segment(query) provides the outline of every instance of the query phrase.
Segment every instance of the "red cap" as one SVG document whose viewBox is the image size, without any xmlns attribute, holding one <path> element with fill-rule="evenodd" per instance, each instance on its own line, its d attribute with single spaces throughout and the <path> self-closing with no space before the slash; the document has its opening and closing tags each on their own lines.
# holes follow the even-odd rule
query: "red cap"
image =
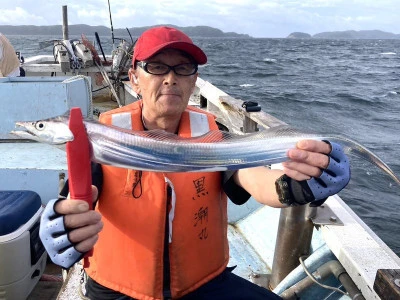
<svg viewBox="0 0 400 300">
<path fill-rule="evenodd" d="M 136 62 L 146 60 L 158 52 L 163 49 L 171 48 L 181 50 L 192 56 L 197 63 L 201 65 L 207 63 L 207 58 L 205 54 L 198 46 L 194 45 L 193 41 L 185 34 L 183 32 L 171 27 L 161 26 L 162 27 L 157 27 L 146 30 L 138 39 L 135 46 L 132 61 L 133 66 L 135 66 Z"/>
</svg>

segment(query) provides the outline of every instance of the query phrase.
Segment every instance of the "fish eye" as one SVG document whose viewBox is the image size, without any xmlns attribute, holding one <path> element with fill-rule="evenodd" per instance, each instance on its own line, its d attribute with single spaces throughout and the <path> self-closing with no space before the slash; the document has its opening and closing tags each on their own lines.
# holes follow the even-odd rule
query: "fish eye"
<svg viewBox="0 0 400 300">
<path fill-rule="evenodd" d="M 35 128 L 38 130 L 43 130 L 45 128 L 45 124 L 41 122 L 37 122 L 35 125 Z"/>
</svg>

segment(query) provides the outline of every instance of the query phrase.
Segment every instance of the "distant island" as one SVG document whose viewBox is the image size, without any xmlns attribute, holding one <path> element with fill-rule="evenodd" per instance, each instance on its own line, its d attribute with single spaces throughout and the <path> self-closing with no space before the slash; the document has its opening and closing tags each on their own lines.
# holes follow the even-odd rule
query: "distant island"
<svg viewBox="0 0 400 300">
<path fill-rule="evenodd" d="M 379 30 L 361 30 L 359 31 L 351 30 L 341 31 L 323 32 L 312 35 L 302 32 L 294 32 L 285 37 L 291 39 L 400 39 L 400 34 L 396 34 Z M 43 26 L 29 25 L 0 25 L 0 32 L 6 35 L 44 35 L 58 36 L 62 37 L 62 25 Z M 166 26 L 171 26 L 180 29 L 191 37 L 230 38 L 252 38 L 252 36 L 245 34 L 241 34 L 233 32 L 223 32 L 222 30 L 208 26 L 195 26 L 181 27 L 169 24 L 162 24 Z M 111 28 L 104 26 L 93 26 L 84 24 L 68 25 L 68 33 L 72 36 L 79 36 L 84 34 L 92 37 L 96 31 L 101 36 L 111 36 Z M 143 26 L 145 27 L 121 28 L 114 29 L 114 37 L 126 37 L 130 34 L 134 37 L 138 37 L 146 30 L 155 26 Z"/>
<path fill-rule="evenodd" d="M 400 34 L 396 34 L 388 32 L 377 30 L 361 30 L 359 31 L 350 30 L 346 31 L 342 31 L 324 32 L 313 35 L 307 33 L 299 32 L 294 32 L 290 34 L 287 38 L 302 39 L 311 39 L 309 38 L 318 39 L 400 39 Z"/>
<path fill-rule="evenodd" d="M 0 32 L 6 35 L 43 35 L 62 36 L 62 26 L 60 25 L 45 26 L 25 25 L 14 26 L 10 25 L 0 25 Z M 167 26 L 171 26 L 181 30 L 192 37 L 218 37 L 241 38 L 251 38 L 251 36 L 244 34 L 240 34 L 233 32 L 224 32 L 219 29 L 207 26 L 201 26 L 179 27 L 174 25 L 164 24 Z M 93 26 L 82 24 L 68 25 L 68 35 L 76 35 L 80 36 L 81 34 L 92 35 L 96 32 L 101 36 L 107 36 L 111 35 L 111 29 L 105 26 Z M 153 26 L 148 26 L 144 27 L 128 28 L 131 35 L 136 37 L 142 34 L 144 31 Z M 114 37 L 129 36 L 128 30 L 119 28 L 114 30 Z"/>
</svg>

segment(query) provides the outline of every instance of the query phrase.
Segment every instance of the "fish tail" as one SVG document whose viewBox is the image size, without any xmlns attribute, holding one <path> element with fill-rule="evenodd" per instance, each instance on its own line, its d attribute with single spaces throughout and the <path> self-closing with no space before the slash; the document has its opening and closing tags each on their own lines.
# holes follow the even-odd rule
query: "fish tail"
<svg viewBox="0 0 400 300">
<path fill-rule="evenodd" d="M 344 149 L 345 153 L 356 156 L 364 160 L 369 162 L 382 170 L 390 176 L 396 183 L 400 185 L 400 180 L 393 171 L 384 161 L 371 151 L 362 145 L 357 142 L 346 137 L 333 137 L 328 140 L 334 141 L 342 145 Z"/>
</svg>

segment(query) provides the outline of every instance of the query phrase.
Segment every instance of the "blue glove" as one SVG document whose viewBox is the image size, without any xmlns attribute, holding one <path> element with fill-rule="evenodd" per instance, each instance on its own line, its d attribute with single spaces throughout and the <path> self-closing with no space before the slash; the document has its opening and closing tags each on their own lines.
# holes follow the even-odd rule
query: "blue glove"
<svg viewBox="0 0 400 300">
<path fill-rule="evenodd" d="M 347 185 L 350 179 L 350 168 L 349 161 L 342 148 L 339 144 L 327 141 L 324 141 L 331 145 L 332 149 L 328 155 L 329 157 L 329 162 L 328 166 L 319 177 L 313 177 L 309 180 L 297 181 L 289 177 L 285 174 L 278 178 L 275 183 L 277 194 L 281 203 L 287 206 L 291 206 L 304 205 L 310 203 L 310 206 L 320 206 L 328 197 L 337 193 Z"/>
<path fill-rule="evenodd" d="M 64 225 L 64 216 L 56 213 L 54 210 L 55 205 L 60 199 L 52 199 L 46 206 L 42 214 L 40 228 L 39 232 L 40 238 L 52 262 L 65 268 L 69 268 L 83 257 L 85 254 L 76 250 L 68 237 L 68 232 Z"/>
<path fill-rule="evenodd" d="M 343 189 L 349 182 L 350 178 L 350 166 L 348 158 L 344 152 L 342 147 L 338 144 L 333 142 L 325 141 L 331 145 L 332 149 L 328 156 L 329 156 L 329 164 L 327 168 L 323 171 L 321 175 L 317 178 L 313 177 L 306 181 L 316 201 L 317 200 L 325 199 L 328 197 L 337 193 Z"/>
</svg>

